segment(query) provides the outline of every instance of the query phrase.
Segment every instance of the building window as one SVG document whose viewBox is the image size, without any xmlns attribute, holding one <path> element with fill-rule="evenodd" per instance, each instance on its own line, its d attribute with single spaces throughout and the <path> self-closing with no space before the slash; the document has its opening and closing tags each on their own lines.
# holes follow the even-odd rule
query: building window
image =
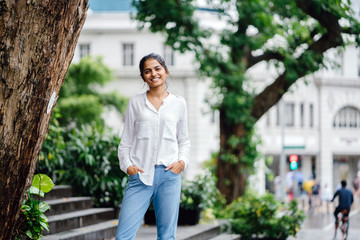
<svg viewBox="0 0 360 240">
<path fill-rule="evenodd" d="M 134 44 L 130 43 L 127 43 L 123 44 L 123 65 L 126 66 L 133 66 L 134 64 Z"/>
<path fill-rule="evenodd" d="M 349 107 L 349 106 L 341 109 L 335 116 L 333 122 L 333 127 L 336 128 L 360 128 L 360 111 L 357 109 L 353 107 Z"/>
<path fill-rule="evenodd" d="M 175 64 L 174 53 L 175 52 L 171 49 L 172 48 L 166 45 L 164 45 L 164 59 L 167 64 L 167 65 L 172 66 L 176 65 Z"/>
<path fill-rule="evenodd" d="M 295 104 L 293 103 L 288 103 L 290 102 L 286 103 L 285 107 L 286 121 L 286 126 L 291 127 L 293 127 L 295 124 L 295 113 L 294 108 L 295 110 Z"/>
<path fill-rule="evenodd" d="M 304 112 L 304 103 L 301 103 L 300 106 L 300 127 L 304 127 L 305 123 Z"/>
<path fill-rule="evenodd" d="M 79 44 L 80 56 L 80 58 L 82 58 L 90 55 L 90 44 Z"/>
<path fill-rule="evenodd" d="M 314 109 L 313 104 L 310 104 L 309 109 L 309 127 L 314 127 Z"/>
</svg>

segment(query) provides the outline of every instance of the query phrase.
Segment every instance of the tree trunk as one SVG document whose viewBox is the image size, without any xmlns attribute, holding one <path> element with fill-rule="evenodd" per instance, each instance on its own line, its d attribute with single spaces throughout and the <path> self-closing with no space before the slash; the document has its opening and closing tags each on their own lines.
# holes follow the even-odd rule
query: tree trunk
<svg viewBox="0 0 360 240">
<path fill-rule="evenodd" d="M 0 0 L 0 118 L 0 155 L 1 159 L 0 170 L 0 239 L 13 239 L 14 230 L 18 219 L 20 206 L 25 193 L 31 182 L 38 157 L 48 126 L 52 110 L 47 114 L 47 108 L 52 92 L 58 93 L 72 58 L 78 37 L 85 20 L 88 0 L 58 0 L 54 1 L 44 0 Z"/>
<path fill-rule="evenodd" d="M 218 180 L 217 185 L 220 192 L 225 195 L 228 204 L 229 203 L 234 200 L 238 197 L 243 195 L 245 191 L 246 185 L 246 181 L 247 175 L 246 166 L 239 161 L 233 162 L 225 156 L 230 154 L 235 155 L 237 159 L 241 159 L 244 153 L 245 149 L 244 145 L 241 144 L 234 148 L 228 144 L 227 140 L 228 141 L 232 135 L 234 135 L 241 138 L 241 137 L 245 136 L 246 132 L 244 125 L 238 125 L 234 126 L 227 123 L 225 115 L 225 110 L 220 110 L 220 151 L 218 156 L 217 165 L 217 174 Z"/>
</svg>

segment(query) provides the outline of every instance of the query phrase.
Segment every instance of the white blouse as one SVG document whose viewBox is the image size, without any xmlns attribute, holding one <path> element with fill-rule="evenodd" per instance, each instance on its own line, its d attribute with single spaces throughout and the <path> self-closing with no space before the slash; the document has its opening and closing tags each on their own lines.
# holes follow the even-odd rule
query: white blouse
<svg viewBox="0 0 360 240">
<path fill-rule="evenodd" d="M 147 185 L 152 185 L 154 177 L 155 165 L 163 165 L 167 166 L 182 159 L 185 163 L 184 171 L 188 167 L 189 163 L 190 143 L 188 135 L 187 112 L 186 101 L 181 97 L 169 94 L 164 100 L 158 111 L 154 107 L 148 100 L 146 92 L 132 97 L 129 100 L 125 117 L 125 124 L 118 150 L 118 154 L 121 170 L 127 173 L 127 168 L 132 165 L 140 167 L 144 172 L 139 172 L 140 180 Z"/>
</svg>

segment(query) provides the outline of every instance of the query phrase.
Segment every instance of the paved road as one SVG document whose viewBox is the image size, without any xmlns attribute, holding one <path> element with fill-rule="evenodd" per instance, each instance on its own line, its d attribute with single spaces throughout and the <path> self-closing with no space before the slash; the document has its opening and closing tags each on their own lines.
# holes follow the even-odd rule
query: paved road
<svg viewBox="0 0 360 240">
<path fill-rule="evenodd" d="M 326 214 L 328 213 L 315 213 L 311 212 L 307 213 L 307 217 L 301 229 L 295 238 L 290 238 L 288 239 L 305 240 L 325 240 L 342 239 L 340 230 L 338 230 L 337 236 L 338 237 L 334 238 L 334 217 L 332 213 Z M 360 240 L 360 210 L 353 210 L 350 214 L 349 235 L 348 240 Z"/>
</svg>

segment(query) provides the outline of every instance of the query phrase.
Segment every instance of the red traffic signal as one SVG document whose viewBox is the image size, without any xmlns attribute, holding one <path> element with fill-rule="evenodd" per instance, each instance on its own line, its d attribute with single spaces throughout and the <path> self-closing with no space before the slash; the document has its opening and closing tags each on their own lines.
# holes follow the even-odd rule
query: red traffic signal
<svg viewBox="0 0 360 240">
<path fill-rule="evenodd" d="M 289 157 L 290 164 L 292 162 L 297 162 L 298 160 L 298 155 L 294 154 L 291 154 Z"/>
<path fill-rule="evenodd" d="M 298 155 L 294 154 L 292 154 L 289 156 L 290 166 L 290 170 L 296 170 L 298 167 L 298 162 L 299 158 Z"/>
</svg>

